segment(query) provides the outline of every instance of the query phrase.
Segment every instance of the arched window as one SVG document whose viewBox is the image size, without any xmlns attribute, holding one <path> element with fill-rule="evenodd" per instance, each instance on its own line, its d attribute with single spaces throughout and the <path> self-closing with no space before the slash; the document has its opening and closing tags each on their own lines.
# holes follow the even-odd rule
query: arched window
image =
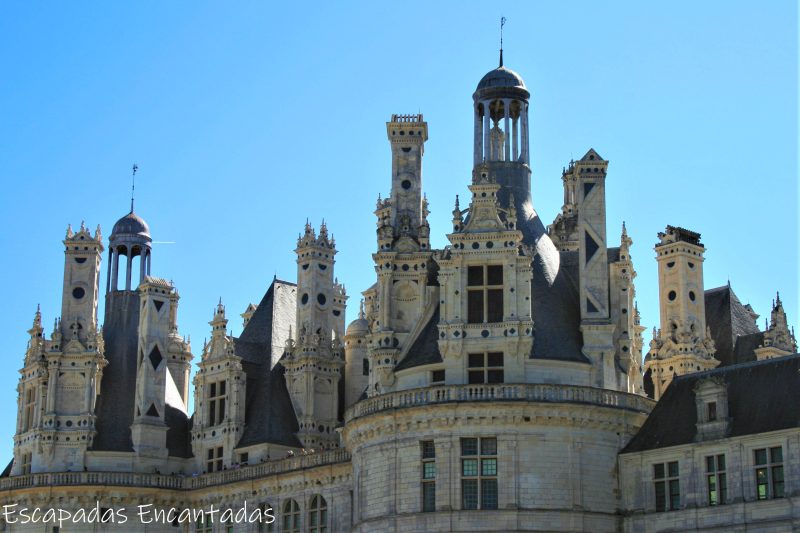
<svg viewBox="0 0 800 533">
<path fill-rule="evenodd" d="M 261 513 L 261 519 L 258 525 L 257 533 L 273 533 L 275 528 L 276 518 L 269 522 L 270 517 L 274 517 L 275 511 L 269 503 L 265 502 L 259 505 L 259 509 Z"/>
<path fill-rule="evenodd" d="M 283 525 L 282 529 L 283 533 L 300 533 L 300 511 L 299 504 L 293 499 L 288 499 L 283 506 L 283 514 L 282 521 Z"/>
<path fill-rule="evenodd" d="M 308 517 L 309 521 L 309 533 L 327 533 L 327 504 L 325 499 L 320 495 L 314 495 L 310 501 Z"/>
</svg>

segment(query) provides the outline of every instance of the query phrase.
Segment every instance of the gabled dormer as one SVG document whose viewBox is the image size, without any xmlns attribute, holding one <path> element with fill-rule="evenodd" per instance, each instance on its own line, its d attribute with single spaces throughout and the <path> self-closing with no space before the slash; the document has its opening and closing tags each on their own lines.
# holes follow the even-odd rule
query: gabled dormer
<svg viewBox="0 0 800 533">
<path fill-rule="evenodd" d="M 698 381 L 694 388 L 694 392 L 697 416 L 695 441 L 703 441 L 723 438 L 729 433 L 730 421 L 728 410 L 728 394 L 727 385 L 724 379 L 720 377 L 710 377 Z"/>
</svg>

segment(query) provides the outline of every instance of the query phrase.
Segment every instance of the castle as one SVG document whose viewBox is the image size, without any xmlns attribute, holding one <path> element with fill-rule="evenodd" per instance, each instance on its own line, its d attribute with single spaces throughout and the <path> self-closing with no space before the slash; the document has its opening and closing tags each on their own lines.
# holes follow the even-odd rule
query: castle
<svg viewBox="0 0 800 533">
<path fill-rule="evenodd" d="M 345 327 L 348 294 L 335 276 L 336 244 L 327 227 L 306 225 L 297 241 L 297 282 L 273 280 L 260 302 L 243 311 L 241 336 L 228 334 L 229 314 L 220 300 L 210 321 L 211 337 L 196 354 L 177 328 L 179 293 L 172 283 L 151 274 L 151 229 L 133 209 L 116 223 L 107 241 L 84 226 L 67 230 L 61 314 L 48 338 L 37 309 L 20 375 L 13 459 L 0 479 L 3 501 L 29 508 L 119 508 L 147 501 L 158 508 L 271 508 L 275 522 L 242 524 L 203 513 L 197 522 L 70 524 L 64 530 L 356 532 L 469 531 L 800 531 L 800 355 L 778 296 L 766 330 L 758 329 L 755 310 L 740 302 L 729 285 L 706 291 L 703 276 L 704 247 L 698 233 L 669 225 L 657 238 L 660 321 L 646 356 L 635 295 L 632 243 L 623 224 L 618 244 L 607 235 L 605 193 L 608 161 L 593 149 L 563 170 L 564 206 L 550 226 L 541 221 L 532 201 L 529 138 L 529 92 L 519 75 L 501 62 L 481 79 L 473 95 L 474 155 L 469 199 L 455 196 L 449 246 L 432 250 L 421 166 L 429 128 L 422 115 L 393 115 L 386 128 L 392 156 L 390 196 L 376 202 L 375 282 L 364 289 L 358 318 Z M 62 524 L 24 524 L 13 513 L 2 515 L 5 530 L 57 531 Z M 190 387 L 190 367 L 196 356 L 200 360 Z M 105 317 L 97 317 L 100 297 L 105 298 Z M 100 282 L 105 254 L 105 292 Z M 195 413 L 187 411 L 193 393 Z"/>
</svg>

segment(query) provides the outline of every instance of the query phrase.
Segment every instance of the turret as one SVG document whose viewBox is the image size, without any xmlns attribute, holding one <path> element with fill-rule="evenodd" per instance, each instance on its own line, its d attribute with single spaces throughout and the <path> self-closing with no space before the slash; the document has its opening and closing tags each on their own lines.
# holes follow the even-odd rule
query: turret
<svg viewBox="0 0 800 533">
<path fill-rule="evenodd" d="M 654 387 L 654 395 L 657 400 L 675 376 L 711 369 L 720 364 L 713 356 L 716 349 L 706 326 L 704 298 L 703 265 L 705 248 L 700 241 L 700 234 L 679 227 L 667 226 L 665 232 L 659 234 L 660 241 L 655 247 L 658 263 L 660 318 L 660 328 L 651 343 L 651 349 L 645 363 L 645 372 L 650 371 Z"/>
<path fill-rule="evenodd" d="M 344 352 L 341 345 L 344 334 L 344 315 L 347 297 L 344 287 L 334 278 L 334 269 L 336 249 L 333 237 L 329 238 L 327 228 L 323 220 L 318 236 L 308 222 L 297 244 L 297 304 L 296 339 L 289 339 L 283 361 L 287 385 L 300 427 L 298 437 L 305 446 L 322 446 L 331 447 L 338 444 L 338 438 L 333 429 L 338 425 L 343 408 L 339 385 L 344 367 Z"/>
<path fill-rule="evenodd" d="M 793 328 L 790 330 L 785 312 L 780 297 L 779 292 L 773 302 L 770 320 L 764 333 L 764 337 L 763 344 L 755 350 L 756 356 L 758 360 L 767 359 L 792 354 L 797 352 L 797 345 Z"/>
<path fill-rule="evenodd" d="M 369 384 L 369 376 L 370 370 L 367 346 L 369 331 L 369 324 L 365 317 L 363 299 L 359 311 L 359 316 L 347 328 L 344 339 L 345 347 L 345 408 L 350 407 L 364 394 Z"/>
</svg>

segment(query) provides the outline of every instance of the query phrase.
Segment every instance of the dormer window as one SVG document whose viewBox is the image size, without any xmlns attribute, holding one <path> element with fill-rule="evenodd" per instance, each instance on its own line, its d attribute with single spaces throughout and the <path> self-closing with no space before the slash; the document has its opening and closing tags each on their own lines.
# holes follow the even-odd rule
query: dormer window
<svg viewBox="0 0 800 533">
<path fill-rule="evenodd" d="M 718 377 L 714 377 L 699 380 L 694 388 L 697 418 L 696 427 L 696 441 L 710 440 L 723 438 L 727 435 L 729 427 L 728 409 L 727 386 L 724 380 Z"/>
<path fill-rule="evenodd" d="M 707 402 L 707 419 L 710 423 L 717 420 L 717 406 L 716 402 Z"/>
<path fill-rule="evenodd" d="M 467 313 L 468 323 L 503 322 L 503 265 L 468 266 L 468 308 Z"/>
</svg>

